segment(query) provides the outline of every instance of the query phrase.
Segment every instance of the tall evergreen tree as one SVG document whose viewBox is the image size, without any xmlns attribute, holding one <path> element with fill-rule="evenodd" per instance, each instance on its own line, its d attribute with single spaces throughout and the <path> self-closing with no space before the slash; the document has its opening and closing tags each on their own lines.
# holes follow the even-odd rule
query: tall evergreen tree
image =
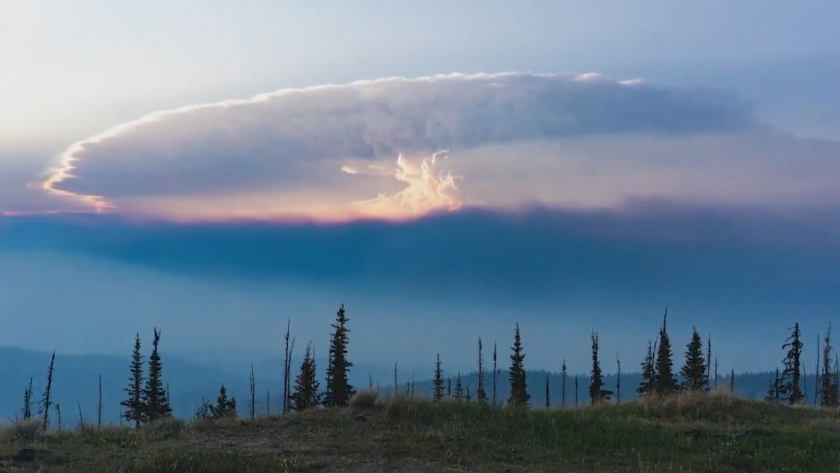
<svg viewBox="0 0 840 473">
<path fill-rule="evenodd" d="M 493 384 L 492 399 L 492 403 L 495 407 L 497 400 L 497 386 L 499 371 L 498 373 L 497 358 L 497 344 L 498 343 L 494 342 L 493 355 L 492 354 L 493 364 Z"/>
<path fill-rule="evenodd" d="M 711 335 L 709 334 L 707 345 L 707 351 L 706 356 L 707 354 L 706 367 L 707 372 L 706 375 L 706 391 L 710 391 L 712 384 L 712 356 Z"/>
<path fill-rule="evenodd" d="M 599 343 L 598 334 L 594 330 L 591 334 L 591 344 L 592 366 L 590 376 L 590 386 L 589 391 L 590 399 L 590 403 L 594 405 L 602 403 L 608 400 L 612 392 L 604 389 L 603 376 L 599 359 Z"/>
<path fill-rule="evenodd" d="M 212 417 L 216 420 L 229 417 L 235 418 L 237 415 L 235 398 L 228 398 L 224 384 L 222 384 L 220 388 L 218 397 L 215 405 L 209 404 L 207 407 Z"/>
<path fill-rule="evenodd" d="M 789 350 L 783 360 L 784 369 L 782 373 L 783 382 L 781 392 L 781 397 L 792 405 L 800 403 L 804 400 L 805 396 L 801 388 L 801 357 L 803 345 L 801 341 L 801 334 L 798 323 L 795 323 L 791 334 L 781 348 Z"/>
<path fill-rule="evenodd" d="M 574 391 L 575 407 L 577 410 L 578 406 L 578 377 L 579 376 L 575 375 L 574 380 Z"/>
<path fill-rule="evenodd" d="M 252 363 L 251 371 L 249 377 L 249 392 L 250 396 L 249 403 L 249 416 L 250 420 L 254 420 L 256 416 L 256 388 L 254 368 Z"/>
<path fill-rule="evenodd" d="M 482 340 L 479 336 L 478 343 L 478 367 L 477 380 L 476 399 L 477 403 L 482 404 L 487 402 L 487 397 L 485 388 L 484 373 L 483 366 L 484 368 L 483 351 L 483 347 Z"/>
<path fill-rule="evenodd" d="M 616 360 L 617 364 L 616 392 L 616 403 L 619 404 L 621 403 L 621 364 L 620 359 L 617 354 Z"/>
<path fill-rule="evenodd" d="M 43 429 L 46 431 L 49 427 L 49 411 L 51 406 L 53 405 L 52 400 L 52 386 L 54 370 L 55 351 L 53 351 L 50 364 L 48 370 L 47 383 L 44 390 L 40 404 L 41 412 L 43 416 Z M 57 405 L 55 406 L 59 409 Z"/>
<path fill-rule="evenodd" d="M 667 331 L 667 308 L 666 308 L 662 326 L 660 330 L 658 345 L 658 349 L 655 362 L 655 374 L 656 386 L 655 393 L 662 395 L 667 395 L 676 392 L 678 386 L 677 381 L 673 374 L 673 368 L 672 353 L 670 341 Z"/>
<path fill-rule="evenodd" d="M 317 369 L 316 362 L 312 353 L 311 341 L 306 348 L 303 360 L 301 364 L 300 371 L 295 381 L 295 389 L 291 396 L 291 406 L 294 410 L 299 411 L 317 407 L 320 401 L 320 397 L 319 390 L 320 386 L 317 377 Z"/>
<path fill-rule="evenodd" d="M 649 341 L 647 353 L 645 358 L 641 365 L 642 377 L 642 381 L 636 391 L 639 395 L 650 395 L 656 392 L 656 386 L 654 345 Z"/>
<path fill-rule="evenodd" d="M 682 379 L 682 388 L 687 391 L 705 391 L 707 387 L 707 374 L 705 358 L 702 351 L 702 340 L 696 328 L 694 326 L 691 340 L 687 345 L 685 356 L 685 363 L 680 372 Z"/>
<path fill-rule="evenodd" d="M 123 414 L 124 418 L 129 422 L 133 422 L 138 430 L 143 419 L 143 414 L 145 407 L 143 402 L 142 389 L 144 379 L 143 370 L 143 356 L 141 352 L 141 341 L 138 333 L 135 338 L 135 342 L 130 369 L 131 375 L 128 386 L 124 390 L 127 394 L 127 398 L 119 403 L 126 408 Z"/>
<path fill-rule="evenodd" d="M 729 385 L 729 392 L 733 394 L 735 393 L 735 376 L 734 369 L 732 369 L 730 374 Z"/>
<path fill-rule="evenodd" d="M 562 364 L 561 373 L 562 379 L 561 384 L 562 382 L 561 392 L 561 408 L 565 408 L 566 389 L 567 371 L 566 361 L 565 357 Z"/>
<path fill-rule="evenodd" d="M 155 328 L 154 331 L 152 351 L 148 361 L 148 373 L 144 389 L 142 390 L 143 416 L 144 421 L 151 422 L 171 415 L 171 409 L 168 403 L 166 391 L 163 384 L 162 375 L 162 363 L 159 351 L 159 345 L 161 332 Z"/>
<path fill-rule="evenodd" d="M 461 401 L 464 397 L 464 393 L 462 384 L 461 379 L 461 374 L 460 371 L 457 375 L 455 387 L 454 392 L 454 400 Z"/>
<path fill-rule="evenodd" d="M 529 394 L 527 393 L 526 374 L 524 363 L 525 354 L 522 346 L 519 326 L 517 321 L 515 332 L 514 345 L 511 347 L 512 353 L 510 357 L 511 361 L 511 366 L 509 374 L 510 382 L 510 395 L 508 401 L 508 405 L 514 407 L 527 406 L 530 398 Z"/>
<path fill-rule="evenodd" d="M 443 377 L 442 379 L 443 372 L 439 355 L 438 353 L 436 358 L 434 376 L 432 385 L 433 387 L 433 402 L 440 402 L 443 397 Z"/>
<path fill-rule="evenodd" d="M 550 375 L 547 371 L 546 375 L 545 384 L 545 408 L 548 409 L 550 408 L 550 390 L 549 381 Z"/>
<path fill-rule="evenodd" d="M 283 399 L 282 414 L 286 415 L 290 408 L 291 390 L 291 372 L 292 354 L 295 340 L 291 337 L 290 330 L 290 326 L 291 318 L 287 318 L 287 330 L 284 336 L 284 361 L 283 384 Z"/>
<path fill-rule="evenodd" d="M 769 402 L 781 402 L 782 400 L 783 381 L 778 368 L 777 368 L 775 372 L 775 376 L 773 380 L 769 384 L 767 392 L 764 399 Z"/>
<path fill-rule="evenodd" d="M 840 402 L 838 398 L 838 386 L 836 374 L 831 365 L 832 359 L 833 348 L 831 344 L 831 325 L 829 324 L 828 330 L 824 339 L 823 352 L 823 370 L 820 381 L 821 387 L 820 399 L 822 407 L 837 407 Z"/>
<path fill-rule="evenodd" d="M 356 393 L 348 380 L 350 368 L 354 365 L 347 358 L 347 350 L 349 342 L 348 331 L 346 325 L 349 320 L 346 316 L 343 303 L 337 312 L 336 321 L 332 326 L 334 330 L 329 350 L 329 356 L 328 360 L 326 390 L 324 398 L 324 404 L 331 407 L 342 406 L 347 406 L 351 397 Z"/>
<path fill-rule="evenodd" d="M 31 419 L 32 415 L 33 391 L 33 378 L 30 378 L 29 384 L 25 387 L 25 391 L 24 395 L 22 412 L 23 418 L 26 421 Z"/>
</svg>

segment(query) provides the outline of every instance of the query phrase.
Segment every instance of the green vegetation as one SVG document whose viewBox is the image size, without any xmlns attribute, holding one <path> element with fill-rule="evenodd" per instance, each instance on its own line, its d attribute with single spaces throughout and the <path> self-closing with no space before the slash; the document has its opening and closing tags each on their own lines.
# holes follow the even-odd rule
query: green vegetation
<svg viewBox="0 0 840 473">
<path fill-rule="evenodd" d="M 254 472 L 381 471 L 570 472 L 836 472 L 840 456 L 837 451 L 839 411 L 832 409 L 816 409 L 737 399 L 724 393 L 686 393 L 665 397 L 650 396 L 620 405 L 604 404 L 583 409 L 537 410 L 499 407 L 446 400 L 437 403 L 402 396 L 384 405 L 371 403 L 374 398 L 369 390 L 362 401 L 349 408 L 317 409 L 281 417 L 261 417 L 254 421 L 202 422 L 185 423 L 172 417 L 147 424 L 140 429 L 113 428 L 44 434 L 38 422 L 11 426 L 0 433 L 0 470 L 28 472 L 215 472 L 247 471 Z"/>
</svg>

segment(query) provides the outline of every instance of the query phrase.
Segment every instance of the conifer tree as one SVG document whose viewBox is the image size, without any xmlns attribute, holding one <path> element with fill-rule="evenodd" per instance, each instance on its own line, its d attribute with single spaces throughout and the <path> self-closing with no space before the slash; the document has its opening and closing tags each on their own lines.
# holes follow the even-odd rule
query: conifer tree
<svg viewBox="0 0 840 473">
<path fill-rule="evenodd" d="M 218 397 L 215 405 L 209 404 L 207 406 L 213 418 L 217 420 L 224 418 L 231 417 L 235 418 L 237 415 L 235 398 L 228 398 L 224 384 L 222 384 L 220 388 Z"/>
<path fill-rule="evenodd" d="M 696 328 L 694 326 L 691 340 L 687 345 L 685 356 L 685 363 L 680 372 L 682 379 L 682 389 L 689 391 L 705 391 L 707 387 L 707 378 L 705 358 L 702 352 L 702 340 Z"/>
<path fill-rule="evenodd" d="M 783 360 L 784 369 L 782 373 L 782 377 L 783 381 L 780 396 L 791 405 L 797 404 L 803 401 L 805 397 L 800 387 L 801 371 L 801 357 L 803 345 L 800 339 L 801 335 L 798 323 L 795 323 L 791 334 L 781 348 L 789 350 Z"/>
<path fill-rule="evenodd" d="M 574 390 L 575 396 L 574 394 L 575 402 L 575 408 L 578 408 L 578 377 L 579 376 L 575 375 L 574 380 Z"/>
<path fill-rule="evenodd" d="M 442 377 L 443 371 L 441 367 L 441 363 L 440 358 L 438 353 L 436 358 L 434 376 L 432 385 L 433 387 L 433 402 L 440 402 L 443 397 L 443 381 Z"/>
<path fill-rule="evenodd" d="M 155 328 L 154 330 L 153 345 L 152 351 L 148 363 L 148 373 L 144 389 L 142 391 L 142 401 L 143 407 L 142 412 L 144 421 L 151 422 L 171 415 L 171 409 L 168 403 L 166 391 L 164 388 L 162 377 L 162 365 L 161 358 L 159 354 L 159 345 L 161 332 Z"/>
<path fill-rule="evenodd" d="M 472 402 L 472 395 L 469 387 L 466 387 L 466 389 L 465 400 L 468 404 Z"/>
<path fill-rule="evenodd" d="M 677 381 L 673 374 L 673 366 L 671 345 L 666 326 L 667 318 L 667 308 L 666 308 L 662 326 L 660 330 L 659 339 L 659 344 L 655 364 L 656 394 L 665 395 L 676 392 L 678 386 Z"/>
<path fill-rule="evenodd" d="M 493 355 L 492 354 L 493 362 L 493 384 L 492 399 L 492 403 L 495 407 L 497 400 L 497 386 L 498 378 L 499 372 L 498 374 L 497 357 L 497 344 L 498 343 L 494 342 Z"/>
<path fill-rule="evenodd" d="M 510 375 L 510 395 L 508 401 L 508 405 L 514 407 L 527 406 L 530 398 L 527 392 L 526 377 L 526 372 L 524 366 L 524 361 L 525 355 L 523 351 L 520 334 L 520 329 L 518 323 L 516 325 L 514 343 L 512 348 Z"/>
<path fill-rule="evenodd" d="M 550 375 L 547 371 L 546 375 L 545 384 L 545 408 L 548 410 L 550 407 L 550 394 L 549 379 Z"/>
<path fill-rule="evenodd" d="M 781 402 L 782 400 L 783 381 L 778 368 L 777 368 L 775 372 L 775 376 L 773 380 L 769 384 L 767 392 L 764 399 L 769 402 Z"/>
<path fill-rule="evenodd" d="M 706 367 L 707 372 L 706 375 L 706 391 L 710 391 L 712 384 L 712 354 L 711 339 L 711 335 L 709 334 L 707 345 L 707 351 L 706 356 L 707 354 Z"/>
<path fill-rule="evenodd" d="M 249 403 L 249 416 L 250 420 L 254 421 L 256 414 L 256 388 L 254 368 L 253 363 L 251 369 L 249 380 L 249 392 L 250 396 Z"/>
<path fill-rule="evenodd" d="M 291 318 L 287 318 L 287 330 L 284 336 L 284 362 L 283 385 L 283 399 L 282 414 L 286 415 L 290 407 L 291 389 L 291 373 L 292 353 L 294 345 L 294 340 L 290 334 L 290 326 Z"/>
<path fill-rule="evenodd" d="M 447 397 L 452 397 L 452 393 L 451 378 L 447 378 Z"/>
<path fill-rule="evenodd" d="M 640 395 L 652 395 L 656 390 L 655 361 L 653 344 L 649 341 L 647 353 L 645 358 L 641 365 L 642 373 L 642 381 L 636 391 Z"/>
<path fill-rule="evenodd" d="M 617 368 L 616 391 L 616 400 L 617 404 L 621 404 L 621 363 L 619 358 L 617 354 L 616 360 L 617 364 Z"/>
<path fill-rule="evenodd" d="M 561 403 L 561 408 L 565 408 L 566 389 L 567 369 L 565 357 L 562 364 L 561 373 L 562 379 L 561 384 L 562 382 Z"/>
<path fill-rule="evenodd" d="M 594 330 L 591 334 L 592 352 L 592 366 L 590 376 L 590 389 L 589 387 L 590 403 L 594 406 L 608 400 L 612 392 L 604 389 L 603 376 L 599 359 L 599 342 L 598 335 Z"/>
<path fill-rule="evenodd" d="M 482 404 L 487 403 L 487 397 L 485 387 L 484 374 L 483 365 L 484 367 L 483 352 L 483 347 L 482 340 L 479 336 L 478 341 L 478 367 L 477 380 L 476 399 L 477 403 Z"/>
<path fill-rule="evenodd" d="M 461 379 L 461 375 L 460 371 L 457 375 L 455 388 L 454 393 L 454 399 L 458 401 L 459 401 L 463 400 L 464 396 L 464 394 Z"/>
<path fill-rule="evenodd" d="M 25 389 L 22 412 L 23 418 L 26 421 L 31 419 L 32 415 L 33 391 L 33 378 L 30 378 L 29 384 Z"/>
<path fill-rule="evenodd" d="M 40 403 L 40 413 L 42 414 L 43 422 L 43 429 L 46 431 L 49 427 L 49 412 L 50 408 L 53 404 L 51 395 L 54 370 L 55 352 L 54 350 L 53 352 L 48 370 L 47 382 Z"/>
<path fill-rule="evenodd" d="M 838 398 L 838 387 L 836 375 L 831 366 L 833 348 L 831 345 L 831 325 L 829 324 L 828 330 L 824 339 L 823 352 L 823 371 L 820 382 L 821 384 L 821 405 L 824 407 L 837 407 L 840 402 Z"/>
<path fill-rule="evenodd" d="M 292 408 L 297 411 L 304 411 L 304 410 L 317 407 L 320 401 L 319 386 L 317 379 L 317 369 L 316 362 L 312 353 L 311 341 L 306 348 L 303 360 L 301 364 L 300 371 L 295 381 L 295 390 L 292 394 L 290 400 Z"/>
<path fill-rule="evenodd" d="M 732 369 L 730 374 L 729 385 L 729 392 L 733 394 L 735 393 L 735 376 L 734 369 Z"/>
<path fill-rule="evenodd" d="M 353 365 L 347 358 L 347 350 L 349 342 L 348 334 L 350 330 L 345 326 L 349 320 L 346 316 L 343 303 L 337 312 L 336 321 L 332 326 L 334 330 L 329 350 L 329 356 L 328 360 L 326 390 L 324 398 L 324 405 L 332 407 L 347 406 L 351 397 L 356 393 L 348 379 L 350 369 Z"/>
<path fill-rule="evenodd" d="M 98 415 L 97 420 L 98 430 L 101 430 L 102 424 L 102 410 L 103 406 L 102 399 L 102 380 L 101 375 L 98 375 L 98 394 L 99 392 L 97 407 L 98 411 Z"/>
<path fill-rule="evenodd" d="M 139 429 L 142 421 L 145 408 L 143 401 L 142 388 L 144 379 L 143 370 L 143 357 L 141 353 L 141 344 L 138 332 L 135 339 L 135 344 L 130 367 L 131 375 L 128 386 L 124 390 L 127 394 L 127 398 L 119 403 L 126 408 L 123 414 L 124 418 L 129 422 L 134 422 L 135 428 Z"/>
</svg>

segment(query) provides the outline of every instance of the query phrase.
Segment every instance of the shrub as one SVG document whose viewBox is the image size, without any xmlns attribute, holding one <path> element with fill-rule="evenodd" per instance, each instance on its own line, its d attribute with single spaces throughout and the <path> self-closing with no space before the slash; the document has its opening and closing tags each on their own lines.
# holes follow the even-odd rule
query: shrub
<svg viewBox="0 0 840 473">
<path fill-rule="evenodd" d="M 10 442 L 24 441 L 29 442 L 34 441 L 43 434 L 43 425 L 41 420 L 32 420 L 26 420 L 18 421 L 3 427 L 0 431 L 0 438 L 5 441 Z"/>
<path fill-rule="evenodd" d="M 167 439 L 177 437 L 186 430 L 187 424 L 184 420 L 171 416 L 169 416 L 152 422 L 143 426 L 141 430 L 143 434 L 150 438 L 157 439 Z"/>
<path fill-rule="evenodd" d="M 350 406 L 356 408 L 372 408 L 376 406 L 378 398 L 378 393 L 374 390 L 364 390 L 357 393 L 351 398 L 350 402 Z"/>
</svg>

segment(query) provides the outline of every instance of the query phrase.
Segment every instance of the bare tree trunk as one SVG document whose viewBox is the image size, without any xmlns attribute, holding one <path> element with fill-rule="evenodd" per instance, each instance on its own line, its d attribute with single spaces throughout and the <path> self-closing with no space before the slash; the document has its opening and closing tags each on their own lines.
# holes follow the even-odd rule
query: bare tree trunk
<svg viewBox="0 0 840 473">
<path fill-rule="evenodd" d="M 250 420 L 254 421 L 256 414 L 256 390 L 254 368 L 253 363 L 252 366 L 249 380 L 250 394 L 250 401 L 249 408 Z"/>
<path fill-rule="evenodd" d="M 619 358 L 617 354 L 617 373 L 616 392 L 616 396 L 617 404 L 621 403 L 621 363 Z"/>
<path fill-rule="evenodd" d="M 101 375 L 98 375 L 99 381 L 99 386 L 98 410 L 98 430 L 101 430 L 102 426 L 102 380 Z"/>
<path fill-rule="evenodd" d="M 562 366 L 562 382 L 561 405 L 561 409 L 565 407 L 566 391 L 567 369 L 566 362 L 564 358 Z"/>
<path fill-rule="evenodd" d="M 398 396 L 398 389 L 399 385 L 398 382 L 398 378 L 397 363 L 395 363 L 394 368 L 394 395 L 395 401 Z"/>
<path fill-rule="evenodd" d="M 284 359 L 283 395 L 283 402 L 282 413 L 284 416 L 287 414 L 289 377 L 290 376 L 289 367 L 289 361 L 290 355 L 289 351 L 290 339 L 290 317 L 287 322 L 287 331 L 284 338 L 285 342 Z"/>
<path fill-rule="evenodd" d="M 57 411 L 58 431 L 62 431 L 61 414 L 60 404 L 55 404 L 56 411 Z"/>
<path fill-rule="evenodd" d="M 266 395 L 266 416 L 270 416 L 270 392 L 271 391 L 267 390 Z"/>
<path fill-rule="evenodd" d="M 79 416 L 79 430 L 82 431 L 84 430 L 84 423 L 80 401 L 77 401 L 78 410 Z"/>
</svg>

